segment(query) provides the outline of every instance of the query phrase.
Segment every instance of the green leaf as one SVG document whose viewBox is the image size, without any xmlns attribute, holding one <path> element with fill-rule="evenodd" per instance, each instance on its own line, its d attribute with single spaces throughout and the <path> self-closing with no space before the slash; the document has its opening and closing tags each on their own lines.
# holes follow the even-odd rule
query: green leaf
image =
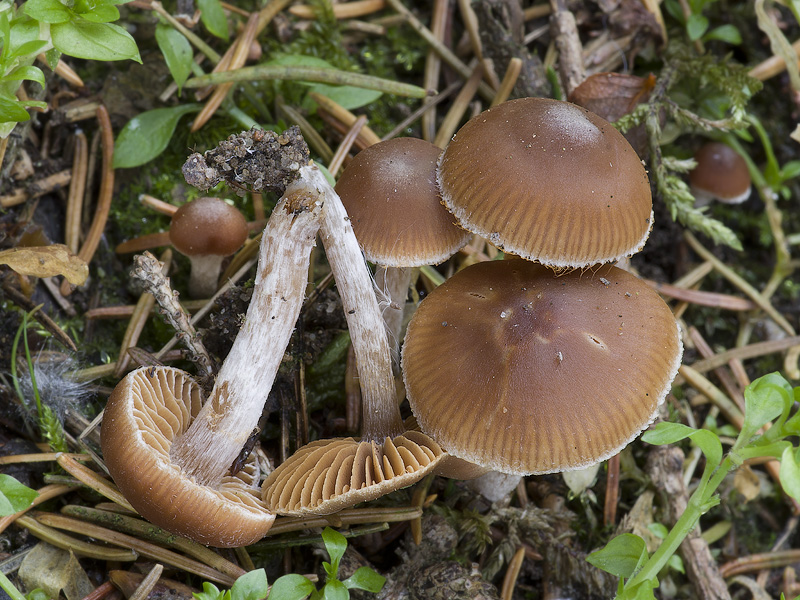
<svg viewBox="0 0 800 600">
<path fill-rule="evenodd" d="M 67 23 L 61 23 L 51 26 L 50 30 L 53 43 L 56 48 L 65 54 L 79 58 L 111 61 L 131 59 L 141 63 L 136 43 L 127 31 L 120 27 L 109 23 L 93 23 L 80 18 Z"/>
<path fill-rule="evenodd" d="M 59 62 L 62 54 L 59 50 L 55 48 L 51 48 L 50 50 L 46 51 L 45 56 L 47 63 L 51 70 L 55 70 L 55 69 Z"/>
<path fill-rule="evenodd" d="M 194 592 L 193 595 L 197 600 L 223 600 L 225 594 L 219 590 L 213 583 L 205 581 L 207 582 L 203 582 L 203 592 Z"/>
<path fill-rule="evenodd" d="M 780 177 L 783 182 L 787 181 L 796 177 L 800 174 L 800 161 L 796 160 L 787 162 L 781 169 L 780 172 Z"/>
<path fill-rule="evenodd" d="M 11 57 L 17 57 L 32 56 L 38 54 L 41 50 L 43 48 L 48 45 L 48 42 L 43 40 L 30 40 L 21 44 L 11 52 Z"/>
<path fill-rule="evenodd" d="M 92 5 L 84 12 L 78 11 L 81 16 L 88 21 L 96 23 L 106 23 L 118 20 L 120 16 L 119 10 L 111 2 L 97 2 Z M 91 3 L 83 2 L 82 5 L 88 5 Z M 78 5 L 76 2 L 76 9 Z"/>
<path fill-rule="evenodd" d="M 38 495 L 36 491 L 24 485 L 11 476 L 4 474 L 0 474 L 0 517 L 11 515 L 22 510 L 30 507 L 33 501 Z"/>
<path fill-rule="evenodd" d="M 328 581 L 322 590 L 322 597 L 325 600 L 349 600 L 350 596 L 348 589 L 344 585 L 343 583 L 335 579 Z"/>
<path fill-rule="evenodd" d="M 46 593 L 42 588 L 36 588 L 25 595 L 26 600 L 50 600 L 50 594 Z"/>
<path fill-rule="evenodd" d="M 641 439 L 646 442 L 656 445 L 672 444 L 689 437 L 700 448 L 706 458 L 706 464 L 702 479 L 707 480 L 715 469 L 720 465 L 722 458 L 722 447 L 718 437 L 710 431 L 702 429 L 698 430 L 679 423 L 660 422 L 655 428 L 644 433 Z"/>
<path fill-rule="evenodd" d="M 267 577 L 264 568 L 251 571 L 241 576 L 236 580 L 231 588 L 231 600 L 261 600 L 267 596 L 268 586 Z"/>
<path fill-rule="evenodd" d="M 704 35 L 703 38 L 705 41 L 716 40 L 724 42 L 733 45 L 738 45 L 742 43 L 741 35 L 738 29 L 733 25 L 727 24 L 715 28 Z"/>
<path fill-rule="evenodd" d="M 784 491 L 795 500 L 800 501 L 800 451 L 790 447 L 784 450 L 781 460 L 779 475 L 780 481 Z"/>
<path fill-rule="evenodd" d="M 201 18 L 202 22 L 209 32 L 217 37 L 228 40 L 228 25 L 226 16 L 219 0 L 198 0 L 197 5 L 201 12 Z"/>
<path fill-rule="evenodd" d="M 268 600 L 301 600 L 315 591 L 315 586 L 310 580 L 303 576 L 298 574 L 287 574 L 277 579 L 273 584 L 269 593 Z"/>
<path fill-rule="evenodd" d="M 170 140 L 180 118 L 184 115 L 192 112 L 196 112 L 201 108 L 199 104 L 188 104 L 167 108 L 156 109 L 142 113 L 129 121 L 118 135 L 115 146 L 114 157 L 114 168 L 129 168 L 139 166 L 153 159 L 163 152 Z"/>
<path fill-rule="evenodd" d="M 654 535 L 660 539 L 664 539 L 668 535 L 669 531 L 666 526 L 661 523 L 653 522 L 648 525 L 647 529 L 651 531 Z"/>
<path fill-rule="evenodd" d="M 24 109 L 19 101 L 15 97 L 10 98 L 4 95 L 0 94 L 0 123 L 10 123 L 23 122 L 30 119 L 28 112 Z"/>
<path fill-rule="evenodd" d="M 699 14 L 691 14 L 688 19 L 686 25 L 686 31 L 691 41 L 695 41 L 701 38 L 708 28 L 709 22 L 707 18 Z"/>
<path fill-rule="evenodd" d="M 667 564 L 673 569 L 681 573 L 685 574 L 685 570 L 683 562 L 681 558 L 678 554 L 674 554 L 667 560 Z"/>
<path fill-rule="evenodd" d="M 347 546 L 347 540 L 341 533 L 327 526 L 322 533 L 323 542 L 330 557 L 332 570 L 330 577 L 336 577 L 338 573 L 339 564 Z"/>
<path fill-rule="evenodd" d="M 745 443 L 765 424 L 782 415 L 787 415 L 793 403 L 793 391 L 791 386 L 779 373 L 772 373 L 761 377 L 752 382 L 744 391 L 745 405 L 744 423 L 741 429 L 740 439 Z"/>
<path fill-rule="evenodd" d="M 630 578 L 648 557 L 645 541 L 641 537 L 627 533 L 618 536 L 609 541 L 605 547 L 588 555 L 586 560 L 592 565 L 618 577 L 625 578 Z"/>
<path fill-rule="evenodd" d="M 37 67 L 28 65 L 24 65 L 16 68 L 6 75 L 5 80 L 10 81 L 16 81 L 25 80 L 34 81 L 44 87 L 45 85 L 44 73 Z"/>
<path fill-rule="evenodd" d="M 379 574 L 369 567 L 363 566 L 358 569 L 348 578 L 342 582 L 348 589 L 359 589 L 368 591 L 374 593 L 378 593 L 383 587 L 387 578 Z"/>
<path fill-rule="evenodd" d="M 72 12 L 63 4 L 58 0 L 28 0 L 23 7 L 23 12 L 35 20 L 46 23 L 55 24 L 68 22 L 72 17 Z"/>
<path fill-rule="evenodd" d="M 155 36 L 168 68 L 180 91 L 183 84 L 192 72 L 193 54 L 191 46 L 187 39 L 181 33 L 169 26 L 161 23 L 156 26 Z"/>
</svg>

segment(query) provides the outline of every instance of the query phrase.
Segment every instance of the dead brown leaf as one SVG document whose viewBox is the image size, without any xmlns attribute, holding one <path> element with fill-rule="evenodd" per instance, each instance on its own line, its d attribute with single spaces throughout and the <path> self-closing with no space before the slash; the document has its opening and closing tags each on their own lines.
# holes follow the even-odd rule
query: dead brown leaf
<svg viewBox="0 0 800 600">
<path fill-rule="evenodd" d="M 62 274 L 72 285 L 82 285 L 88 277 L 88 264 L 83 260 L 74 254 L 64 244 L 54 244 L 49 246 L 23 247 L 0 251 L 0 264 L 5 264 L 19 274 L 40 277 L 49 277 Z"/>
</svg>

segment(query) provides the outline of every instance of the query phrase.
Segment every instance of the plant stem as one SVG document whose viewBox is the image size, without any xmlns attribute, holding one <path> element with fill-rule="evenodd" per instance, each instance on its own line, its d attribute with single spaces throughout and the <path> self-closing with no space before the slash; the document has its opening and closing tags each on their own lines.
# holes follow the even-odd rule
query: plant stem
<svg viewBox="0 0 800 600">
<path fill-rule="evenodd" d="M 245 67 L 230 71 L 218 72 L 192 78 L 185 82 L 184 87 L 189 88 L 195 88 L 232 82 L 270 80 L 283 80 L 316 82 L 337 85 L 346 85 L 414 98 L 425 98 L 429 93 L 424 89 L 417 86 L 396 81 L 330 68 L 309 67 L 305 66 L 260 65 L 256 66 Z"/>
<path fill-rule="evenodd" d="M 724 460 L 706 486 L 699 487 L 692 495 L 686 509 L 657 549 L 638 573 L 627 582 L 625 587 L 630 588 L 647 581 L 655 578 L 689 533 L 695 528 L 701 517 L 709 508 L 708 504 L 719 486 L 734 465 L 729 455 Z"/>
</svg>

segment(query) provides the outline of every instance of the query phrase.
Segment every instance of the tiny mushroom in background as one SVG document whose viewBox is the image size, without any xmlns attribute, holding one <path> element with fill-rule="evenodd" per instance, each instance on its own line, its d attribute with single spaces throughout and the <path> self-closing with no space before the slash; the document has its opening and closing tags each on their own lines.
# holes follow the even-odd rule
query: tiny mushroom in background
<svg viewBox="0 0 800 600">
<path fill-rule="evenodd" d="M 721 142 L 708 142 L 699 149 L 694 156 L 697 165 L 689 174 L 689 180 L 691 188 L 696 198 L 696 206 L 704 206 L 714 199 L 726 204 L 738 204 L 747 200 L 751 192 L 751 177 L 745 160 L 731 147 Z"/>
<path fill-rule="evenodd" d="M 314 182 L 325 179 L 316 167 L 310 167 L 306 179 L 291 180 L 297 176 L 297 164 L 278 188 L 286 191 L 274 209 L 262 237 L 253 295 L 243 324 L 204 404 L 200 388 L 183 372 L 165 367 L 139 369 L 126 376 L 116 387 L 108 401 L 102 427 L 102 449 L 109 471 L 124 495 L 144 517 L 163 528 L 209 545 L 223 547 L 248 545 L 264 536 L 274 518 L 261 499 L 257 476 L 247 469 L 233 476 L 229 472 L 256 426 L 299 315 L 305 293 L 311 252 L 322 220 L 322 204 Z M 308 162 L 308 150 L 301 138 L 296 143 L 298 156 Z M 278 136 L 264 132 L 265 143 Z M 187 176 L 191 183 L 197 179 Z"/>
<path fill-rule="evenodd" d="M 370 146 L 357 154 L 340 177 L 335 187 L 349 215 L 357 239 L 367 259 L 377 265 L 375 277 L 378 290 L 385 294 L 390 303 L 383 313 L 394 354 L 397 358 L 403 312 L 414 267 L 442 263 L 465 245 L 471 234 L 454 224 L 454 218 L 442 205 L 436 179 L 436 168 L 441 149 L 427 141 L 415 138 L 395 138 Z"/>
<path fill-rule="evenodd" d="M 176 249 L 191 260 L 191 269 L 189 287 L 189 295 L 194 298 L 208 298 L 216 292 L 223 260 L 237 251 L 246 241 L 248 234 L 247 222 L 241 212 L 221 199 L 212 197 L 200 197 L 181 206 L 172 217 L 169 233 L 170 240 Z"/>
<path fill-rule="evenodd" d="M 548 473 L 582 468 L 613 456 L 636 437 L 655 417 L 681 364 L 682 346 L 677 322 L 664 301 L 640 279 L 614 266 L 602 266 L 590 274 L 574 271 L 558 276 L 546 267 L 518 259 L 478 263 L 455 274 L 423 300 L 409 324 L 401 359 L 408 400 L 422 430 L 436 440 L 451 455 L 493 470 L 520 475 Z"/>
<path fill-rule="evenodd" d="M 437 175 L 444 203 L 464 228 L 480 235 L 502 250 L 556 269 L 578 268 L 620 260 L 635 253 L 643 247 L 652 226 L 652 200 L 646 171 L 633 148 L 613 126 L 590 111 L 570 103 L 540 98 L 523 98 L 498 105 L 472 118 L 456 134 L 441 156 Z"/>
</svg>

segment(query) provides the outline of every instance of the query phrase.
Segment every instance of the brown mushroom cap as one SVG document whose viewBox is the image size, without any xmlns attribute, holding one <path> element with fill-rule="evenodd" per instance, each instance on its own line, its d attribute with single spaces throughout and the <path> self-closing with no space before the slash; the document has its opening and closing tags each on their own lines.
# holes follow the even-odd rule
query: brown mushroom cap
<svg viewBox="0 0 800 600">
<path fill-rule="evenodd" d="M 739 154 L 728 145 L 718 142 L 710 142 L 703 145 L 694 156 L 697 165 L 689 174 L 690 185 L 697 196 L 715 198 L 724 203 L 735 204 L 743 202 L 750 196 L 751 188 L 751 177 L 745 161 Z"/>
<path fill-rule="evenodd" d="M 436 440 L 450 454 L 494 470 L 519 474 L 540 474 L 581 468 L 608 458 L 632 441 L 654 418 L 659 404 L 663 401 L 680 364 L 682 349 L 677 321 L 661 298 L 638 278 L 616 267 L 604 266 L 593 272 L 573 272 L 560 276 L 540 265 L 517 259 L 474 264 L 454 275 L 423 300 L 409 325 L 402 357 L 403 370 L 408 400 L 422 430 Z"/>
<path fill-rule="evenodd" d="M 358 153 L 343 173 L 335 187 L 345 206 L 358 241 L 370 261 L 387 267 L 413 267 L 443 262 L 468 242 L 470 234 L 454 224 L 454 218 L 442 205 L 436 181 L 436 167 L 441 149 L 426 141 L 414 138 L 395 138 L 371 146 Z"/>
<path fill-rule="evenodd" d="M 105 410 L 102 427 L 102 451 L 109 471 L 125 497 L 143 517 L 162 528 L 211 546 L 232 547 L 248 545 L 262 538 L 276 517 L 268 512 L 261 498 L 256 467 L 252 460 L 237 474 L 224 477 L 217 489 L 198 485 L 173 464 L 170 458 L 170 449 L 174 440 L 185 432 L 201 408 L 202 394 L 200 387 L 183 371 L 167 367 L 140 368 L 128 374 L 115 388 Z"/>
<path fill-rule="evenodd" d="M 505 251 L 557 268 L 575 268 L 619 260 L 640 250 L 648 237 L 652 222 L 652 200 L 647 175 L 638 156 L 624 137 L 605 120 L 585 109 L 566 102 L 539 98 L 523 98 L 498 105 L 471 119 L 459 130 L 441 156 L 438 177 L 444 202 L 465 229 L 481 235 Z"/>
<path fill-rule="evenodd" d="M 247 223 L 241 212 L 221 199 L 212 197 L 200 197 L 181 206 L 172 217 L 169 234 L 170 240 L 177 250 L 186 256 L 220 255 L 227 256 L 232 254 L 240 248 L 248 236 Z"/>
<path fill-rule="evenodd" d="M 351 438 L 314 441 L 304 446 L 271 473 L 262 486 L 264 501 L 276 514 L 300 516 L 312 514 L 330 514 L 358 503 L 375 499 L 396 490 L 413 484 L 430 472 L 445 455 L 437 443 L 421 432 L 411 431 L 391 439 L 387 437 L 382 445 L 370 440 L 359 442 Z"/>
</svg>

